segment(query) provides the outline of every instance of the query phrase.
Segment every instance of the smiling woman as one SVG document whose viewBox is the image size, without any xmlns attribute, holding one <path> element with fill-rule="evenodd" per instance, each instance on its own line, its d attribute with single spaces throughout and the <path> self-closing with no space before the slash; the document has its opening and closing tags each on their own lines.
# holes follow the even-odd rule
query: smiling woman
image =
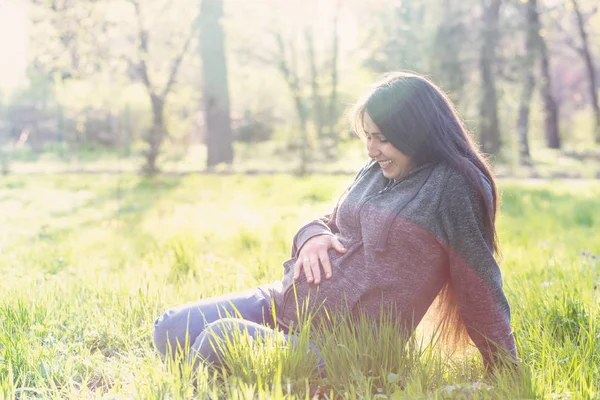
<svg viewBox="0 0 600 400">
<path fill-rule="evenodd" d="M 448 99 L 433 83 L 418 75 L 396 72 L 378 83 L 357 104 L 354 115 L 356 132 L 365 139 L 369 160 L 331 213 L 300 228 L 294 237 L 290 260 L 284 262 L 283 279 L 279 282 L 240 293 L 204 300 L 168 311 L 155 322 L 154 342 L 163 355 L 176 355 L 179 348 L 191 352 L 194 362 L 201 360 L 217 365 L 222 365 L 224 348 L 217 343 L 240 331 L 255 337 L 272 335 L 275 330 L 283 330 L 292 343 L 307 318 L 317 325 L 336 313 L 353 322 L 365 317 L 375 322 L 391 314 L 403 336 L 409 337 L 437 298 L 440 332 L 448 344 L 462 345 L 470 338 L 481 352 L 486 367 L 497 366 L 516 359 L 516 349 L 510 323 L 510 309 L 502 288 L 502 278 L 494 256 L 496 249 L 495 218 L 497 206 L 496 186 L 488 166 L 472 142 Z M 327 363 L 327 359 L 320 359 L 319 367 Z M 315 343 L 314 352 L 318 354 L 319 343 Z"/>
<path fill-rule="evenodd" d="M 367 149 L 369 157 L 377 161 L 379 164 L 383 174 L 387 178 L 397 180 L 409 172 L 413 167 L 411 159 L 392 145 L 379 130 L 379 129 L 368 114 L 369 113 L 365 113 L 364 118 L 364 134 L 366 139 Z"/>
</svg>

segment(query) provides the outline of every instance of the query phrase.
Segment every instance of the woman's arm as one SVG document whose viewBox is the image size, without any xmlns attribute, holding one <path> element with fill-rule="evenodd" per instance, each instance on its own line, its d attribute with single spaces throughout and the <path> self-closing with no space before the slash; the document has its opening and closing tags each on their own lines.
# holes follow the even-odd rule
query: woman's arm
<svg viewBox="0 0 600 400">
<path fill-rule="evenodd" d="M 475 191 L 460 174 L 451 171 L 443 189 L 438 211 L 443 230 L 447 240 L 451 284 L 457 295 L 459 303 L 459 310 L 469 335 L 482 354 L 486 367 L 496 364 L 503 354 L 516 360 L 516 347 L 510 324 L 510 308 L 503 290 L 501 273 L 493 254 L 493 248 L 485 229 L 481 202 Z M 486 182 L 489 193 L 487 204 L 491 207 L 492 197 L 491 186 Z"/>
<path fill-rule="evenodd" d="M 337 210 L 337 206 L 333 212 L 313 221 L 312 221 L 300 228 L 293 238 L 291 257 L 295 257 L 307 241 L 313 237 L 321 235 L 327 235 L 334 236 L 334 234 L 339 232 L 332 216 L 335 216 Z"/>
<path fill-rule="evenodd" d="M 339 230 L 335 221 L 339 204 L 339 201 L 338 203 L 332 212 L 310 222 L 299 229 L 293 238 L 292 251 L 291 257 L 295 257 L 307 241 L 313 237 L 321 235 L 328 235 L 333 236 L 340 231 Z M 352 187 L 366 172 L 375 162 L 371 158 L 364 166 L 362 167 L 356 175 L 351 186 L 346 191 L 344 194 L 349 191 Z"/>
<path fill-rule="evenodd" d="M 345 253 L 346 250 L 341 242 L 337 238 L 335 234 L 339 232 L 336 222 L 337 211 L 340 200 L 332 212 L 303 226 L 294 236 L 293 241 L 291 254 L 292 258 L 296 258 L 294 265 L 294 279 L 298 279 L 303 270 L 308 282 L 318 285 L 321 280 L 321 267 L 327 279 L 331 278 L 332 272 L 328 252 L 329 249 L 334 249 L 340 253 Z M 371 159 L 358 173 L 354 179 L 353 184 L 357 182 L 364 173 L 375 163 Z M 350 191 L 352 186 L 345 192 Z"/>
</svg>

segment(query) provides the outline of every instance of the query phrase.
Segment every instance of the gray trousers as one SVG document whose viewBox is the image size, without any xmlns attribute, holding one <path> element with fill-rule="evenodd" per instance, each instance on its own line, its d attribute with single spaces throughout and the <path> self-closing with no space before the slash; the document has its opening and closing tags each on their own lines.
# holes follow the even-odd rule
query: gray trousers
<svg viewBox="0 0 600 400">
<path fill-rule="evenodd" d="M 261 286 L 251 290 L 205 299 L 168 310 L 154 322 L 154 344 L 163 357 L 175 357 L 179 354 L 192 356 L 195 362 L 202 360 L 214 366 L 222 366 L 222 353 L 220 343 L 227 339 L 232 340 L 238 333 L 247 334 L 255 339 L 264 338 L 275 333 L 275 325 L 270 310 L 270 299 L 267 286 Z M 311 350 L 316 353 L 320 370 L 322 370 L 323 362 L 316 347 L 310 345 Z M 285 335 L 286 340 L 292 344 L 297 340 L 293 335 Z"/>
</svg>

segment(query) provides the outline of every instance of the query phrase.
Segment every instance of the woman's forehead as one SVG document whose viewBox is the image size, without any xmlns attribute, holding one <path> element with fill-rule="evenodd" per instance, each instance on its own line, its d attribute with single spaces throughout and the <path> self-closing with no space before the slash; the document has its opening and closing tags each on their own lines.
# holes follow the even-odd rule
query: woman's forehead
<svg viewBox="0 0 600 400">
<path fill-rule="evenodd" d="M 363 124 L 363 128 L 367 133 L 371 134 L 380 133 L 380 129 L 379 128 L 373 121 L 370 116 L 367 112 L 364 113 Z"/>
</svg>

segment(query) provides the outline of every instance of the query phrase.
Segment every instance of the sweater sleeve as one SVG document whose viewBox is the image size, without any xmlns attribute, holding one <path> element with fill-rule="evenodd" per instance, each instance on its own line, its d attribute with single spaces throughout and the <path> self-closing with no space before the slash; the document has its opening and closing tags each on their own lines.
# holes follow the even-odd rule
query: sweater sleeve
<svg viewBox="0 0 600 400">
<path fill-rule="evenodd" d="M 335 220 L 337 215 L 337 205 L 332 212 L 318 219 L 314 220 L 303 226 L 298 230 L 293 239 L 291 255 L 294 258 L 306 242 L 313 237 L 316 236 L 325 234 L 332 235 L 339 233 Z M 359 171 L 356 175 L 350 188 L 348 188 L 346 192 L 348 192 L 352 187 L 367 171 L 374 163 L 374 161 L 370 159 Z"/>
<path fill-rule="evenodd" d="M 293 238 L 292 251 L 291 256 L 295 258 L 297 254 L 306 242 L 312 237 L 325 234 L 333 236 L 337 231 L 337 227 L 334 219 L 337 210 L 337 206 L 333 212 L 313 221 L 312 221 L 300 228 Z"/>
<path fill-rule="evenodd" d="M 451 173 L 442 193 L 438 211 L 447 242 L 448 250 L 450 281 L 459 301 L 459 310 L 469 335 L 482 354 L 484 365 L 488 368 L 496 363 L 501 355 L 516 359 L 516 349 L 510 323 L 510 308 L 504 293 L 500 269 L 494 257 L 492 245 L 486 234 L 482 204 L 477 193 L 460 174 Z M 487 203 L 490 207 L 492 200 L 492 187 L 483 177 L 488 194 Z"/>
</svg>

